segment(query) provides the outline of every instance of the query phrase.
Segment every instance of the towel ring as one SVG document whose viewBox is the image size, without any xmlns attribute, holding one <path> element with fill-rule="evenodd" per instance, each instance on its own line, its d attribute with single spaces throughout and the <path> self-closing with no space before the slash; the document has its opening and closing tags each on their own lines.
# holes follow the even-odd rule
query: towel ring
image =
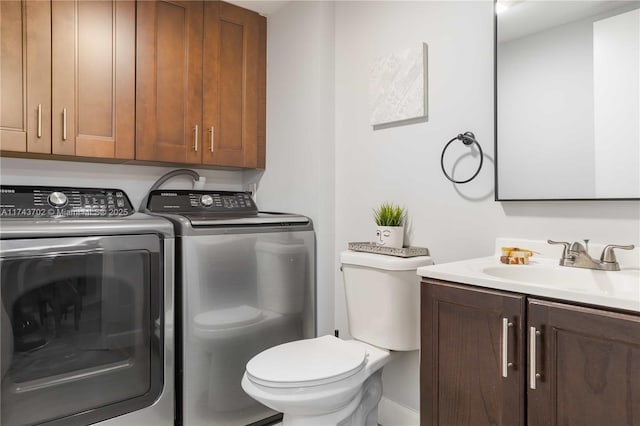
<svg viewBox="0 0 640 426">
<path fill-rule="evenodd" d="M 447 179 L 454 183 L 458 184 L 462 184 L 467 183 L 474 179 L 479 173 L 482 167 L 483 163 L 483 153 L 482 149 L 480 145 L 475 138 L 475 135 L 471 132 L 468 131 L 463 134 L 459 134 L 455 137 L 450 140 L 445 146 L 442 152 L 441 157 L 441 167 L 443 172 Z M 469 178 L 465 180 L 454 180 L 446 171 L 444 165 L 444 155 L 450 144 L 457 140 L 461 140 L 463 144 L 468 146 L 474 144 L 476 145 L 480 153 L 480 161 L 477 169 L 473 175 Z"/>
</svg>

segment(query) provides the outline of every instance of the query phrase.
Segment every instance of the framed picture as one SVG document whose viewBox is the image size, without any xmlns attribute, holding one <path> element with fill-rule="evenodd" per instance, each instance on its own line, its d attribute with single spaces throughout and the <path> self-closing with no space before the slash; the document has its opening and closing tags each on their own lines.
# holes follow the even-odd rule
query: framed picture
<svg viewBox="0 0 640 426">
<path fill-rule="evenodd" d="M 370 124 L 375 128 L 396 125 L 408 124 L 418 121 L 426 121 L 427 117 L 427 44 L 423 43 L 419 46 L 376 58 L 372 63 L 370 75 Z"/>
</svg>

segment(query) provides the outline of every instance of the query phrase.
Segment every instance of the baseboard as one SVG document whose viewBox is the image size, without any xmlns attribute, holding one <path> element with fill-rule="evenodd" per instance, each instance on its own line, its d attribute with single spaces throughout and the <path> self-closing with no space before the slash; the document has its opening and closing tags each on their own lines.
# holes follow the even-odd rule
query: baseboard
<svg viewBox="0 0 640 426">
<path fill-rule="evenodd" d="M 384 397 L 383 396 L 379 403 L 378 410 L 378 423 L 383 426 L 419 426 L 420 420 L 420 413 Z"/>
</svg>

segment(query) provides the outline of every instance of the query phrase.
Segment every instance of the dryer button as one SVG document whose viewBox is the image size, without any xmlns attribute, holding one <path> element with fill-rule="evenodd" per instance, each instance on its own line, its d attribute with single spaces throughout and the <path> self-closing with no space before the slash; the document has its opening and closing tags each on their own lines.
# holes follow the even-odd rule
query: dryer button
<svg viewBox="0 0 640 426">
<path fill-rule="evenodd" d="M 68 201 L 67 197 L 63 192 L 55 191 L 48 196 L 48 200 L 49 204 L 53 207 L 62 207 L 66 205 Z"/>
</svg>

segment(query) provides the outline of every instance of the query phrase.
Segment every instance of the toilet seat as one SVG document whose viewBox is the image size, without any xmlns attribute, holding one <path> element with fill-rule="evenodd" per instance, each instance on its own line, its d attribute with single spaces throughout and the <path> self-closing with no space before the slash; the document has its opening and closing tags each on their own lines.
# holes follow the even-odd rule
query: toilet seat
<svg viewBox="0 0 640 426">
<path fill-rule="evenodd" d="M 262 352 L 251 359 L 247 364 L 246 369 L 247 377 L 253 382 L 260 385 L 275 388 L 285 388 L 317 386 L 336 382 L 354 375 L 363 369 L 367 362 L 368 354 L 362 346 L 352 344 L 329 335 L 316 338 L 285 343 Z"/>
<path fill-rule="evenodd" d="M 247 305 L 242 305 L 234 307 L 201 312 L 194 317 L 194 323 L 197 328 L 205 330 L 221 330 L 245 326 L 260 321 L 264 315 L 262 311 Z"/>
</svg>

